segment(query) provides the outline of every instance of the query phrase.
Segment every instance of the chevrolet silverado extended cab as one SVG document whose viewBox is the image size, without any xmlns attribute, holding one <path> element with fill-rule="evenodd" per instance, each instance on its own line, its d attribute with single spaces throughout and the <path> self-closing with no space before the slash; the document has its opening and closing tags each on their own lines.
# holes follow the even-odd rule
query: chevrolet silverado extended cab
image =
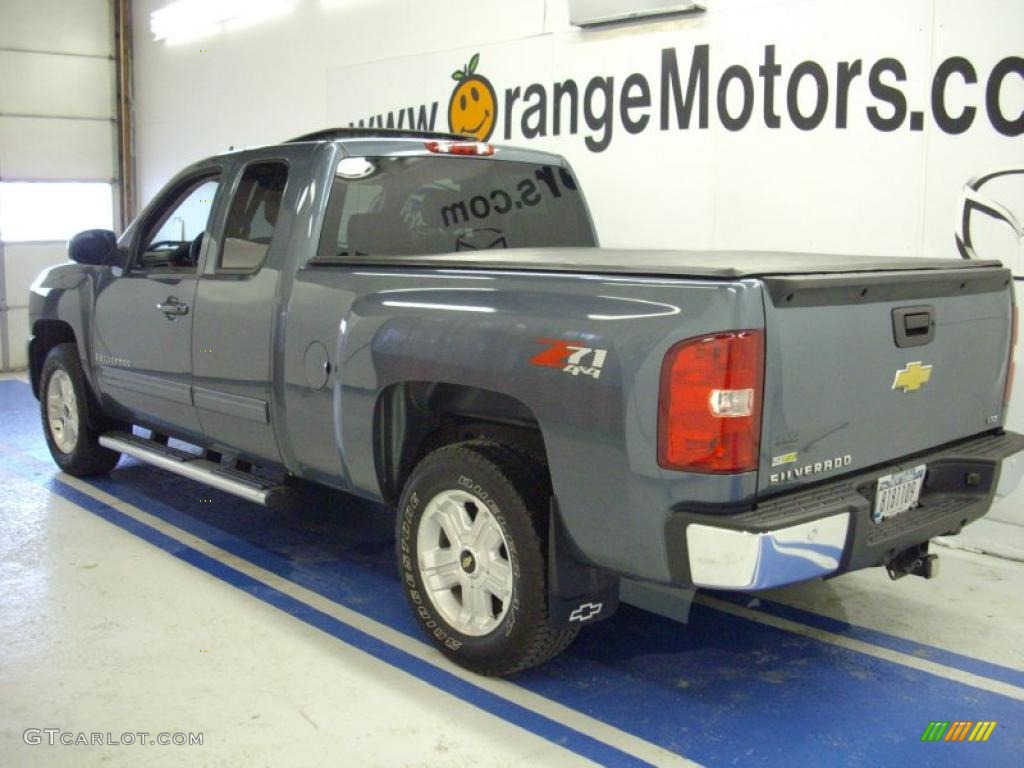
<svg viewBox="0 0 1024 768">
<path fill-rule="evenodd" d="M 263 148 L 229 152 L 192 165 L 172 180 L 122 235 L 90 229 L 68 244 L 72 262 L 41 273 L 31 290 L 31 378 L 52 456 L 65 472 L 83 476 L 112 471 L 123 453 L 265 505 L 290 494 L 304 480 L 383 502 L 396 510 L 396 551 L 402 587 L 421 626 L 446 655 L 481 674 L 507 674 L 543 662 L 567 646 L 581 626 L 612 614 L 623 582 L 751 591 L 883 565 L 892 576 L 934 574 L 930 538 L 957 533 L 1016 482 L 1002 460 L 1024 447 L 1024 437 L 1004 431 L 1016 325 L 1010 274 L 995 261 L 601 249 L 576 178 L 562 157 L 439 135 L 335 130 Z"/>
</svg>

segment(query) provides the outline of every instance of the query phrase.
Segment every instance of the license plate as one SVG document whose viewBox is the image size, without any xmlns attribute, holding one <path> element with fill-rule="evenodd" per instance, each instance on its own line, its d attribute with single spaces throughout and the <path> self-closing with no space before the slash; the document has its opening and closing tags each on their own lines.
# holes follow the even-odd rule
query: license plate
<svg viewBox="0 0 1024 768">
<path fill-rule="evenodd" d="M 926 473 L 926 465 L 922 464 L 914 468 L 880 477 L 878 481 L 872 518 L 877 523 L 903 513 L 917 506 Z"/>
</svg>

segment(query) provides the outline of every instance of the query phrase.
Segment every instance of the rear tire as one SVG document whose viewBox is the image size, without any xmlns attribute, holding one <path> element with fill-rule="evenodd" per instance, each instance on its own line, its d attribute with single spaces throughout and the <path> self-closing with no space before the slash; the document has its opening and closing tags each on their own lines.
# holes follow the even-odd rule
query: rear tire
<svg viewBox="0 0 1024 768">
<path fill-rule="evenodd" d="M 550 484 L 547 473 L 530 457 L 506 445 L 481 440 L 453 444 L 433 451 L 415 468 L 404 489 L 399 506 L 396 541 L 400 575 L 411 606 L 422 628 L 445 655 L 465 668 L 484 675 L 504 676 L 544 663 L 567 647 L 577 635 L 578 627 L 560 631 L 551 625 L 547 604 L 547 525 Z"/>
<path fill-rule="evenodd" d="M 41 375 L 40 398 L 42 425 L 50 452 L 55 462 L 65 472 L 78 478 L 106 474 L 116 466 L 122 454 L 102 447 L 98 441 L 99 434 L 89 426 L 88 406 L 90 395 L 75 344 L 65 343 L 52 348 L 45 359 Z"/>
</svg>

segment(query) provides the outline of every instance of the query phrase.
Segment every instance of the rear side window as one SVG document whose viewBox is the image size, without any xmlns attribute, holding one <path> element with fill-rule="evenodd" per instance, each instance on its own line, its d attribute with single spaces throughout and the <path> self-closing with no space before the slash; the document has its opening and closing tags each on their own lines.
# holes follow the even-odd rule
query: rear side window
<svg viewBox="0 0 1024 768">
<path fill-rule="evenodd" d="M 288 170 L 286 163 L 276 161 L 251 164 L 245 169 L 232 201 L 225 227 L 223 242 L 217 265 L 218 271 L 239 272 L 253 272 L 261 267 L 270 248 L 277 222 L 287 180 Z"/>
<path fill-rule="evenodd" d="M 462 251 L 533 247 L 596 245 L 593 230 L 575 179 L 567 169 L 550 165 L 454 157 L 412 157 L 356 158 L 341 159 L 333 182 L 317 260 L 321 263 L 361 260 L 381 256 L 426 255 Z"/>
</svg>

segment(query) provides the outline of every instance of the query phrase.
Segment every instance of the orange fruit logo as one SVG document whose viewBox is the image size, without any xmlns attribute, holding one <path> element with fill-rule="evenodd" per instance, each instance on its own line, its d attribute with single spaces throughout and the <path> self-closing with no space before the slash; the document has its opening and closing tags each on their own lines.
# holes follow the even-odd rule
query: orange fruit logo
<svg viewBox="0 0 1024 768">
<path fill-rule="evenodd" d="M 449 101 L 448 110 L 449 130 L 454 133 L 473 137 L 479 141 L 487 141 L 493 133 L 497 116 L 497 100 L 495 91 L 489 80 L 481 75 L 474 73 L 480 58 L 478 53 L 472 56 L 465 69 L 456 70 L 451 76 L 457 83 Z"/>
</svg>

